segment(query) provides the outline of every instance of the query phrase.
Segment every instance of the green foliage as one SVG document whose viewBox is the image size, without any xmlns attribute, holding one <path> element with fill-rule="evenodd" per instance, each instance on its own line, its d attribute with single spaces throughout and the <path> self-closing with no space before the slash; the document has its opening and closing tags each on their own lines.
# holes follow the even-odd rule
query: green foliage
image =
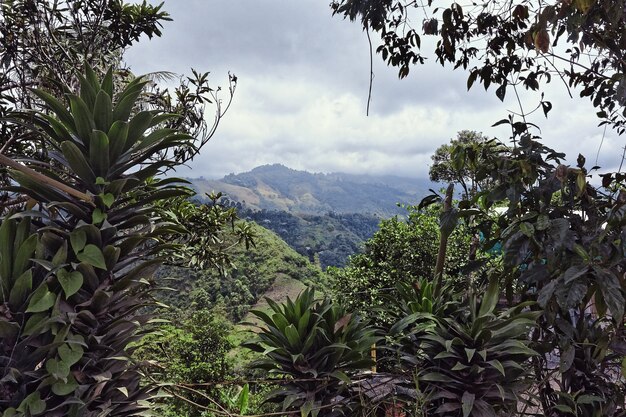
<svg viewBox="0 0 626 417">
<path fill-rule="evenodd" d="M 579 155 L 576 168 L 560 164 L 564 155 L 539 143 L 527 133 L 522 133 L 516 148 L 484 160 L 486 167 L 482 175 L 492 183 L 492 189 L 481 191 L 471 200 L 460 202 L 466 209 L 460 210 L 459 215 L 474 222 L 484 233 L 487 247 L 498 241 L 502 243 L 503 261 L 503 275 L 509 277 L 507 286 L 518 288 L 524 298 L 536 301 L 544 311 L 539 321 L 540 330 L 533 334 L 534 347 L 539 354 L 534 367 L 541 406 L 546 414 L 554 411 L 613 416 L 622 412 L 617 404 L 624 395 L 624 387 L 615 376 L 602 370 L 616 368 L 623 355 L 621 330 L 624 313 L 624 281 L 620 278 L 625 267 L 623 237 L 624 230 L 623 185 L 625 178 L 623 174 L 602 174 L 602 185 L 596 188 L 587 182 L 588 174 L 583 156 Z M 507 209 L 495 218 L 486 214 L 493 205 L 505 203 Z M 551 370 L 550 361 L 556 355 L 560 357 L 558 371 Z M 580 392 L 585 394 L 578 403 Z"/>
<path fill-rule="evenodd" d="M 422 278 L 432 277 L 437 256 L 439 237 L 439 225 L 436 211 L 419 211 L 416 207 L 408 206 L 409 215 L 407 221 L 402 221 L 396 218 L 382 221 L 378 232 L 366 242 L 364 253 L 351 257 L 349 265 L 345 269 L 328 268 L 329 283 L 335 298 L 349 309 L 374 318 L 378 324 L 390 323 L 388 313 L 376 311 L 387 304 L 385 294 L 394 296 L 397 283 L 412 284 Z M 452 234 L 449 241 L 448 257 L 445 272 L 450 275 L 458 273 L 469 261 L 470 237 L 466 229 L 460 225 Z"/>
<path fill-rule="evenodd" d="M 185 197 L 170 198 L 157 204 L 162 218 L 185 227 L 185 233 L 179 235 L 170 240 L 171 243 L 179 244 L 180 250 L 173 252 L 168 264 L 173 265 L 180 265 L 184 267 L 202 270 L 216 269 L 223 273 L 231 264 L 229 249 L 239 244 L 244 244 L 247 250 L 254 242 L 254 231 L 249 223 L 239 221 L 238 215 L 234 208 L 228 208 L 219 203 L 222 194 L 209 194 L 210 204 L 197 204 Z"/>
<path fill-rule="evenodd" d="M 292 377 L 293 381 L 283 384 L 269 396 L 268 400 L 282 403 L 282 410 L 301 410 L 303 416 L 313 415 L 328 416 L 340 414 L 351 405 L 338 402 L 338 395 L 347 391 L 350 380 L 348 375 L 366 368 L 372 364 L 369 356 L 371 345 L 378 340 L 372 329 L 368 327 L 355 315 L 346 312 L 343 308 L 327 299 L 320 301 L 315 301 L 313 289 L 307 289 L 293 301 L 289 299 L 281 306 L 267 299 L 272 311 L 268 313 L 261 311 L 252 311 L 262 322 L 262 327 L 256 339 L 245 345 L 256 352 L 262 352 L 265 357 L 252 364 L 253 367 L 264 369 L 273 374 Z"/>
<path fill-rule="evenodd" d="M 136 358 L 149 364 L 153 377 L 168 383 L 198 384 L 223 382 L 231 376 L 232 367 L 227 355 L 232 346 L 227 337 L 232 330 L 232 325 L 213 312 L 206 310 L 200 310 L 192 313 L 186 318 L 171 324 L 159 325 L 154 333 L 148 335 L 141 340 L 135 353 Z M 200 414 L 200 410 L 196 407 L 192 407 L 186 402 L 174 399 L 168 399 L 165 403 L 170 411 L 190 416 L 196 416 Z M 219 397 L 220 391 L 214 386 L 202 390 L 202 392 L 213 397 Z M 206 406 L 210 405 L 203 396 L 191 395 L 191 400 L 198 404 Z"/>
<path fill-rule="evenodd" d="M 468 71 L 467 88 L 471 88 L 477 80 L 486 89 L 493 85 L 497 87 L 494 94 L 503 101 L 508 89 L 523 87 L 530 90 L 539 90 L 554 78 L 562 78 L 568 87 L 577 86 L 581 97 L 589 97 L 603 123 L 611 123 L 621 135 L 624 131 L 625 63 L 621 58 L 626 35 L 623 3 L 612 0 L 590 0 L 508 3 L 492 0 L 479 4 L 461 4 L 454 2 L 444 5 L 430 0 L 418 7 L 410 0 L 335 0 L 331 5 L 334 12 L 352 20 L 359 19 L 363 28 L 380 34 L 381 44 L 376 49 L 388 64 L 399 68 L 400 79 L 407 76 L 412 65 L 425 62 L 426 57 L 422 55 L 421 35 L 435 37 L 428 45 L 434 45 L 434 55 L 439 63 Z M 543 100 L 543 93 L 537 107 L 547 115 L 553 104 Z M 421 30 L 415 26 L 407 27 L 408 21 L 423 22 Z M 519 122 L 516 128 L 525 131 L 524 122 Z"/>
<path fill-rule="evenodd" d="M 146 81 L 138 77 L 116 95 L 111 82 L 111 70 L 101 83 L 88 66 L 81 82 L 80 95 L 68 94 L 66 104 L 39 90 L 34 91 L 56 116 L 35 112 L 23 113 L 16 116 L 35 131 L 51 150 L 49 163 L 35 164 L 31 170 L 17 165 L 10 173 L 16 183 L 9 190 L 27 194 L 37 202 L 35 209 L 3 218 L 0 230 L 3 250 L 0 275 L 2 302 L 0 352 L 0 401 L 5 417 L 37 415 L 56 416 L 135 415 L 146 409 L 150 385 L 140 384 L 140 370 L 128 359 L 133 349 L 129 344 L 139 338 L 151 316 L 141 309 L 151 303 L 149 279 L 166 247 L 161 239 L 169 234 L 181 231 L 173 224 L 161 221 L 151 203 L 165 197 L 188 195 L 189 190 L 166 181 L 148 179 L 164 167 L 171 166 L 173 162 L 153 159 L 158 152 L 165 151 L 188 139 L 174 131 L 159 129 L 158 125 L 169 116 L 146 110 L 132 116 L 132 111 Z"/>
<path fill-rule="evenodd" d="M 376 216 L 357 213 L 346 214 L 331 212 L 325 215 L 299 214 L 293 214 L 285 211 L 271 210 L 239 210 L 240 216 L 252 220 L 276 233 L 301 255 L 308 257 L 311 262 L 315 262 L 317 256 L 320 266 L 324 271 L 328 266 L 343 267 L 347 263 L 348 257 L 360 251 L 365 240 L 370 238 L 378 228 L 380 218 Z"/>
<path fill-rule="evenodd" d="M 433 164 L 429 170 L 429 176 L 432 181 L 444 183 L 456 183 L 462 186 L 465 199 L 475 195 L 479 189 L 485 189 L 489 184 L 485 182 L 481 183 L 477 181 L 477 176 L 485 177 L 478 172 L 487 168 L 482 162 L 484 153 L 500 152 L 506 149 L 505 147 L 479 133 L 472 131 L 464 130 L 457 133 L 456 139 L 451 139 L 449 144 L 444 144 L 437 148 L 431 157 Z M 469 153 L 471 164 L 463 162 Z"/>
<path fill-rule="evenodd" d="M 226 230 L 219 236 L 222 240 L 222 245 L 228 248 L 228 263 L 222 272 L 216 269 L 192 270 L 167 266 L 160 268 L 156 275 L 158 282 L 165 286 L 176 290 L 160 292 L 160 298 L 170 305 L 183 309 L 191 308 L 206 309 L 221 307 L 226 313 L 228 318 L 234 321 L 240 321 L 247 312 L 272 285 L 277 278 L 285 275 L 306 283 L 319 286 L 323 284 L 321 269 L 313 265 L 305 258 L 298 254 L 276 235 L 260 226 L 253 223 L 248 223 L 248 232 L 253 235 L 255 244 L 247 249 L 242 245 L 236 244 L 240 239 L 237 229 L 233 232 Z M 215 251 L 218 244 L 211 241 L 212 250 L 209 246 L 205 250 Z M 180 297 L 181 293 L 190 295 L 185 297 Z"/>
<path fill-rule="evenodd" d="M 480 301 L 473 293 L 467 301 L 467 307 L 456 311 L 452 314 L 442 314 L 444 309 L 438 309 L 439 314 L 426 314 L 420 311 L 398 322 L 393 330 L 406 332 L 400 343 L 399 350 L 404 366 L 402 372 L 416 371 L 420 388 L 426 395 L 426 406 L 428 415 L 476 417 L 495 416 L 502 412 L 515 412 L 522 393 L 530 384 L 528 380 L 529 359 L 536 354 L 529 346 L 528 334 L 541 312 L 523 311 L 530 303 L 522 304 L 501 313 L 496 313 L 496 305 L 500 294 L 495 280 Z"/>
</svg>

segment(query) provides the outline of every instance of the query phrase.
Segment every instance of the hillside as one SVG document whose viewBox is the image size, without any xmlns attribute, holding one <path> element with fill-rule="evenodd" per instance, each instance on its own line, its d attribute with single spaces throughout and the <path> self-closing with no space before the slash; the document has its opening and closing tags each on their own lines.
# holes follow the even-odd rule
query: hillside
<svg viewBox="0 0 626 417">
<path fill-rule="evenodd" d="M 300 283 L 322 285 L 322 273 L 320 268 L 310 263 L 307 258 L 297 253 L 279 237 L 271 231 L 253 223 L 252 227 L 255 234 L 255 245 L 247 250 L 242 244 L 234 246 L 231 253 L 233 267 L 228 270 L 226 276 L 221 275 L 216 269 L 194 270 L 168 266 L 164 266 L 157 272 L 156 277 L 159 283 L 174 290 L 162 291 L 159 298 L 172 307 L 187 309 L 213 308 L 224 311 L 227 317 L 234 321 L 240 320 L 265 292 L 271 288 L 277 277 L 294 280 Z"/>
<path fill-rule="evenodd" d="M 254 221 L 277 234 L 287 243 L 300 254 L 307 257 L 310 262 L 317 263 L 324 270 L 329 266 L 342 267 L 346 265 L 348 257 L 360 251 L 364 241 L 370 238 L 378 229 L 380 218 L 374 215 L 355 213 L 345 214 L 331 213 L 324 215 L 302 214 L 298 215 L 283 211 L 273 210 L 240 210 L 240 217 Z"/>
<path fill-rule="evenodd" d="M 220 191 L 229 199 L 241 204 L 245 208 L 253 210 L 278 210 L 292 213 L 323 214 L 330 212 L 343 213 L 365 213 L 385 217 L 404 213 L 396 204 L 414 204 L 420 200 L 432 185 L 428 180 L 409 179 L 391 176 L 354 175 L 339 173 L 325 174 L 294 170 L 279 164 L 259 166 L 248 172 L 228 175 L 220 180 L 196 179 L 189 179 L 200 195 L 214 191 Z"/>
</svg>

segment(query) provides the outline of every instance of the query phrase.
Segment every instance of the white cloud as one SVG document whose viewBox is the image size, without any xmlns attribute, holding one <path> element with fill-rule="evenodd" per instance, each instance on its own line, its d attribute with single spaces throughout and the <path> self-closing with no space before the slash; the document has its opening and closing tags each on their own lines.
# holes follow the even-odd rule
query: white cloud
<svg viewBox="0 0 626 417">
<path fill-rule="evenodd" d="M 219 177 L 228 173 L 248 170 L 258 165 L 278 162 L 294 168 L 318 172 L 340 171 L 356 173 L 369 172 L 423 177 L 427 175 L 430 156 L 439 145 L 446 142 L 462 129 L 476 130 L 506 140 L 510 134 L 506 126 L 491 128 L 492 123 L 519 109 L 513 90 L 508 91 L 505 103 L 500 103 L 491 90 L 485 93 L 479 85 L 466 92 L 466 73 L 442 68 L 431 60 L 426 65 L 414 68 L 407 79 L 397 80 L 395 69 L 386 67 L 379 56 L 375 56 L 375 74 L 369 118 L 365 114 L 369 75 L 369 60 L 366 37 L 357 25 L 332 16 L 327 3 L 314 0 L 266 0 L 260 3 L 248 0 L 166 1 L 165 8 L 171 12 L 174 22 L 165 25 L 163 38 L 150 42 L 144 41 L 130 50 L 126 58 L 136 72 L 167 70 L 182 72 L 192 66 L 211 71 L 216 82 L 223 78 L 228 70 L 235 72 L 240 80 L 234 103 L 212 140 L 191 165 L 191 170 L 180 170 L 181 175 Z M 542 127 L 541 135 L 549 146 L 568 152 L 572 162 L 579 152 L 586 154 L 588 161 L 593 162 L 602 136 L 592 107 L 587 101 L 567 99 L 562 85 L 556 85 L 548 91 L 555 108 L 546 120 L 540 110 L 528 118 Z M 607 132 L 599 159 L 600 164 L 617 165 L 622 141 L 611 132 Z M 537 96 L 521 91 L 520 95 L 527 111 L 537 103 Z"/>
</svg>

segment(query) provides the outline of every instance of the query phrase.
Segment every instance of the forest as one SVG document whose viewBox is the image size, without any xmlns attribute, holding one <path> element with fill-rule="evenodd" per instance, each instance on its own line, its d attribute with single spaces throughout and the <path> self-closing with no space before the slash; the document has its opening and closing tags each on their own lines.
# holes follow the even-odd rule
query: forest
<svg viewBox="0 0 626 417">
<path fill-rule="evenodd" d="M 164 4 L 115 0 L 13 0 L 0 3 L 0 345 L 0 413 L 2 417 L 61 416 L 83 417 L 131 416 L 202 417 L 233 416 L 374 417 L 626 416 L 626 339 L 624 328 L 626 277 L 626 173 L 593 165 L 572 146 L 573 156 L 548 146 L 522 107 L 507 111 L 493 124 L 510 128 L 510 138 L 496 139 L 465 129 L 433 153 L 430 177 L 444 188 L 402 208 L 404 215 L 381 219 L 371 237 L 367 217 L 333 214 L 331 220 L 354 224 L 354 233 L 366 241 L 343 265 L 322 268 L 320 256 L 299 253 L 277 234 L 252 219 L 264 212 L 246 213 L 217 191 L 198 198 L 187 180 L 174 175 L 218 139 L 220 121 L 232 112 L 239 78 L 229 73 L 226 87 L 215 87 L 208 72 L 194 71 L 178 80 L 165 73 L 135 74 L 125 66 L 124 55 L 130 45 L 167 35 L 163 24 L 171 19 Z M 427 56 L 466 75 L 468 88 L 492 89 L 499 100 L 523 90 L 539 93 L 536 109 L 548 123 L 559 109 L 541 94 L 553 79 L 591 103 L 600 125 L 622 136 L 626 118 L 626 12 L 622 0 L 520 1 L 489 0 L 473 5 L 395 0 L 335 0 L 327 14 L 363 29 L 374 60 L 381 58 L 407 82 Z M 425 37 L 434 38 L 434 52 L 421 47 Z M 270 213 L 283 223 L 295 219 Z"/>
</svg>

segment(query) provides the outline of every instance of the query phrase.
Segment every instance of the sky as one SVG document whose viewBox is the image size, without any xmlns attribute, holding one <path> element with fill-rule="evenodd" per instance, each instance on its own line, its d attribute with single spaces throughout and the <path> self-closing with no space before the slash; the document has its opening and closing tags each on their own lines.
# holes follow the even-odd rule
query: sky
<svg viewBox="0 0 626 417">
<path fill-rule="evenodd" d="M 336 172 L 395 175 L 413 178 L 427 178 L 433 152 L 465 128 L 507 142 L 510 132 L 504 127 L 491 128 L 492 124 L 520 108 L 509 91 L 504 103 L 495 97 L 494 88 L 486 92 L 478 83 L 468 92 L 466 88 L 467 73 L 438 65 L 429 51 L 427 38 L 423 40 L 424 54 L 431 57 L 424 66 L 415 66 L 407 78 L 399 81 L 396 69 L 385 66 L 380 55 L 374 55 L 374 77 L 369 117 L 366 113 L 370 68 L 368 40 L 360 25 L 332 15 L 328 0 L 166 0 L 164 6 L 174 21 L 164 23 L 162 38 L 143 39 L 126 52 L 125 60 L 135 74 L 169 70 L 181 75 L 190 74 L 190 68 L 211 72 L 211 84 L 227 88 L 229 71 L 239 78 L 233 103 L 214 136 L 187 168 L 178 169 L 177 176 L 219 178 L 227 174 L 247 171 L 259 165 L 281 163 L 291 168 L 313 172 Z M 568 154 L 569 163 L 574 163 L 578 153 L 586 155 L 589 167 L 597 161 L 606 170 L 619 167 L 624 141 L 615 132 L 598 127 L 594 109 L 587 99 L 569 98 L 561 82 L 553 82 L 545 97 L 555 105 L 547 120 L 539 110 L 528 119 L 542 129 L 538 133 L 547 145 Z M 527 112 L 537 104 L 537 96 L 521 92 L 522 105 Z M 213 120 L 213 111 L 208 109 L 207 120 Z M 378 39 L 373 35 L 374 48 Z"/>
</svg>

